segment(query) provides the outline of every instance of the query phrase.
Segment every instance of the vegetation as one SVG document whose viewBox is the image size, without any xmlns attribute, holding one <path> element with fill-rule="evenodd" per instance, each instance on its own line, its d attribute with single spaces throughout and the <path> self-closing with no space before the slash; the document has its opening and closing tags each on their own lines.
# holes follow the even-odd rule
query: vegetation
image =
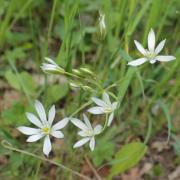
<svg viewBox="0 0 180 180">
<path fill-rule="evenodd" d="M 0 148 L 0 179 L 89 179 L 93 178 L 98 179 L 118 177 L 116 179 L 125 179 L 124 173 L 131 175 L 131 170 L 135 165 L 138 169 L 151 161 L 151 167 L 147 172 L 141 171 L 141 176 L 146 179 L 174 177 L 171 172 L 176 170 L 180 161 L 180 145 L 179 132 L 180 114 L 179 110 L 180 104 L 180 22 L 180 0 L 174 0 L 102 0 L 87 1 L 83 0 L 58 0 L 48 1 L 40 0 L 36 1 L 30 0 L 0 0 L 0 127 L 0 138 L 2 142 Z M 19 132 L 17 126 L 31 126 L 26 117 L 26 112 L 36 113 L 33 102 L 37 99 L 41 101 L 47 112 L 54 103 L 56 107 L 56 122 L 66 117 L 83 119 L 83 112 L 87 115 L 94 127 L 100 123 L 104 128 L 102 134 L 97 134 L 94 151 L 89 150 L 88 143 L 80 148 L 73 148 L 74 143 L 79 140 L 76 127 L 70 121 L 63 131 L 65 139 L 52 139 L 53 148 L 48 157 L 43 155 L 42 150 L 43 141 L 31 143 L 26 143 L 26 137 Z M 153 64 L 147 62 L 137 67 L 126 65 L 131 61 L 141 57 L 133 41 L 138 40 L 146 49 L 148 34 L 152 27 L 156 35 L 156 44 L 166 38 L 166 42 L 162 55 L 174 55 L 176 59 L 169 62 L 157 62 Z M 113 110 L 114 116 L 112 123 L 108 128 L 107 114 L 94 115 L 86 111 L 95 106 L 92 97 L 101 98 L 104 92 L 108 93 L 112 102 L 118 102 L 117 108 Z M 45 57 L 49 57 L 57 63 L 58 71 L 46 71 L 42 63 L 47 63 Z M 155 155 L 160 156 L 163 161 L 155 160 Z M 104 16 L 104 25 L 101 24 Z M 138 170 L 138 177 L 140 180 L 140 174 Z"/>
</svg>

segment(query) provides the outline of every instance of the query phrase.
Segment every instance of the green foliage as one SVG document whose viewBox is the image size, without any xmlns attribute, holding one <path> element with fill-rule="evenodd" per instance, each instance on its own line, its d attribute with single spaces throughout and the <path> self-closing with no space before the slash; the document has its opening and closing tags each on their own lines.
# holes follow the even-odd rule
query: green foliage
<svg viewBox="0 0 180 180">
<path fill-rule="evenodd" d="M 47 104 L 50 105 L 53 103 L 58 102 L 56 101 L 60 100 L 66 96 L 69 90 L 68 84 L 66 83 L 59 85 L 54 85 L 49 87 L 47 93 Z"/>
<path fill-rule="evenodd" d="M 90 153 L 92 159 L 95 166 L 97 167 L 101 165 L 104 161 L 108 161 L 108 163 L 111 159 L 112 161 L 112 157 L 114 154 L 115 146 L 115 142 L 113 141 L 112 140 L 114 136 L 116 131 L 117 131 L 116 128 L 113 128 L 108 131 L 102 136 L 98 138 L 96 147 L 94 151 Z"/>
<path fill-rule="evenodd" d="M 124 145 L 117 153 L 116 153 L 114 161 L 112 161 L 113 166 L 112 166 L 110 175 L 109 176 L 110 179 L 113 176 L 121 173 L 136 165 L 142 158 L 146 152 L 147 150 L 147 146 L 145 144 L 138 142 L 134 142 L 132 143 Z"/>
<path fill-rule="evenodd" d="M 11 108 L 8 109 L 2 112 L 2 116 L 5 121 L 4 123 L 6 124 L 15 125 L 15 127 L 18 127 L 16 126 L 21 125 L 26 122 L 25 112 L 26 112 L 24 105 L 20 102 L 14 102 Z"/>
<path fill-rule="evenodd" d="M 31 95 L 35 95 L 36 91 L 36 88 L 37 86 L 32 77 L 29 73 L 25 72 L 21 72 L 18 79 L 17 75 L 10 70 L 8 71 L 6 71 L 5 76 L 6 79 L 11 86 L 16 89 L 22 91 L 22 87 L 21 82 L 23 83 L 23 87 L 24 87 L 26 92 Z"/>
<path fill-rule="evenodd" d="M 95 151 L 90 154 L 94 166 L 98 167 L 104 164 L 112 164 L 111 175 L 113 176 L 123 172 L 135 165 L 143 156 L 147 148 L 143 143 L 131 143 L 124 146 L 116 153 L 114 161 L 112 161 L 112 157 L 117 150 L 117 144 L 122 145 L 131 136 L 135 139 L 140 136 L 145 137 L 145 143 L 150 142 L 151 136 L 156 134 L 157 130 L 162 132 L 166 131 L 164 124 L 168 126 L 168 138 L 173 137 L 173 144 L 176 154 L 180 155 L 179 132 L 173 132 L 172 122 L 178 114 L 177 110 L 173 111 L 174 108 L 178 109 L 180 95 L 179 91 L 180 87 L 180 77 L 179 73 L 180 61 L 180 47 L 179 49 L 180 25 L 179 10 L 180 4 L 179 0 L 162 0 L 143 0 L 139 1 L 133 0 L 118 0 L 114 1 L 106 0 L 102 1 L 96 0 L 91 1 L 77 0 L 59 0 L 48 1 L 40 0 L 36 1 L 32 0 L 0 0 L 0 109 L 1 113 L 0 122 L 0 138 L 5 139 L 15 146 L 17 142 L 22 143 L 20 137 L 14 137 L 16 126 L 26 124 L 27 120 L 25 116 L 25 112 L 32 112 L 32 107 L 31 103 L 36 99 L 42 99 L 48 108 L 53 103 L 61 107 L 60 116 L 71 114 L 86 103 L 90 97 L 96 95 L 100 96 L 104 89 L 109 87 L 110 95 L 120 103 L 113 124 L 116 128 L 109 128 L 107 132 L 101 136 L 97 137 L 97 142 Z M 38 179 L 37 173 L 42 174 L 47 172 L 54 172 L 54 167 L 42 165 L 38 167 L 36 160 L 16 154 L 10 152 L 0 146 L 0 155 L 7 155 L 8 165 L 0 167 L 0 177 L 7 179 Z M 165 38 L 167 39 L 163 54 L 171 54 L 176 56 L 176 60 L 168 63 L 145 64 L 138 68 L 134 68 L 127 66 L 127 62 L 140 57 L 135 47 L 134 42 L 135 39 L 141 42 L 146 46 L 147 35 L 151 26 L 157 33 L 157 38 L 156 43 Z M 44 56 L 53 57 L 56 62 L 64 67 L 66 71 L 70 73 L 75 69 L 79 70 L 82 67 L 87 67 L 92 70 L 95 76 L 88 78 L 92 81 L 87 81 L 87 74 L 81 78 L 81 83 L 79 88 L 70 91 L 67 82 L 62 82 L 58 84 L 54 82 L 48 85 L 49 77 L 42 77 L 43 73 L 40 68 L 40 64 L 44 61 Z M 63 146 L 61 161 L 69 167 L 76 165 L 74 150 L 70 147 Z M 96 28 L 98 24 L 99 12 L 105 13 L 106 31 L 106 36 L 103 41 L 99 41 L 96 35 Z M 17 101 L 11 100 L 12 106 L 7 109 L 1 108 L 1 101 L 6 104 L 5 94 L 6 88 L 20 92 L 20 99 Z M 162 110 L 163 114 L 151 114 L 151 110 L 154 105 L 161 98 L 160 107 Z M 58 179 L 72 179 L 71 173 L 66 176 L 61 169 L 53 174 L 58 174 Z M 34 81 L 34 75 L 41 76 L 45 82 L 44 86 Z M 34 144 L 30 148 L 21 144 L 21 148 L 27 148 L 27 151 L 39 152 Z M 96 122 L 104 123 L 104 118 L 93 116 L 92 120 Z M 154 168 L 154 174 L 158 176 L 162 175 L 161 170 L 158 166 Z M 73 139 L 74 133 L 68 132 L 68 138 Z M 82 171 L 80 163 L 75 167 L 78 171 Z M 4 86 L 1 85 L 1 81 L 9 83 Z M 83 154 L 79 153 L 80 159 L 83 159 Z M 71 161 L 67 160 L 66 155 L 73 160 Z M 86 107 L 80 111 L 86 111 Z M 61 149 L 61 145 L 55 143 Z M 68 148 L 72 150 L 71 152 L 67 151 Z M 72 82 L 76 83 L 78 78 Z"/>
</svg>

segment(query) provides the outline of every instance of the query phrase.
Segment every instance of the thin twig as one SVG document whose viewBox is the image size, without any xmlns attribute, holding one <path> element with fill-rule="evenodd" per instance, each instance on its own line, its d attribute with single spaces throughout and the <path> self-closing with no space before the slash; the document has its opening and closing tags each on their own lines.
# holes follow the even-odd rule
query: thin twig
<svg viewBox="0 0 180 180">
<path fill-rule="evenodd" d="M 43 161 L 45 161 L 55 165 L 76 175 L 84 179 L 85 180 L 91 180 L 90 178 L 84 175 L 69 168 L 61 164 L 46 158 L 42 157 L 26 151 L 13 147 L 8 141 L 4 140 L 2 140 L 1 143 L 4 148 L 14 151 L 30 156 L 34 157 Z"/>
<path fill-rule="evenodd" d="M 102 180 L 102 179 L 96 170 L 91 163 L 87 156 L 85 154 L 85 159 L 89 167 L 90 167 L 94 174 L 97 179 L 98 180 Z"/>
</svg>

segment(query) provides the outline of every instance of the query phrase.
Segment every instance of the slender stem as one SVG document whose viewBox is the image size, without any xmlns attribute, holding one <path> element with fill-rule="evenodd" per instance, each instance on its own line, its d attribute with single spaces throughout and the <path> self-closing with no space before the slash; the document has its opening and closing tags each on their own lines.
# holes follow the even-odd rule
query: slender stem
<svg viewBox="0 0 180 180">
<path fill-rule="evenodd" d="M 108 120 L 108 114 L 106 112 L 106 118 L 105 123 L 101 132 L 101 133 L 107 128 Z"/>
<path fill-rule="evenodd" d="M 14 151 L 30 156 L 34 157 L 35 158 L 40 159 L 40 160 L 48 162 L 57 166 L 72 173 L 73 174 L 74 174 L 86 180 L 91 180 L 90 178 L 84 175 L 69 168 L 61 164 L 56 162 L 40 156 L 34 154 L 20 149 L 13 147 L 8 141 L 4 140 L 2 140 L 1 143 L 4 148 Z"/>
<path fill-rule="evenodd" d="M 74 112 L 69 116 L 72 117 L 77 114 L 77 113 L 83 109 L 87 106 L 91 104 L 93 102 L 91 100 L 89 101 L 88 102 L 84 104 L 80 107 Z"/>
<path fill-rule="evenodd" d="M 96 177 L 97 180 L 102 180 L 102 179 L 96 170 L 93 166 L 88 157 L 85 155 L 85 159 L 88 165 L 91 169 Z"/>
</svg>

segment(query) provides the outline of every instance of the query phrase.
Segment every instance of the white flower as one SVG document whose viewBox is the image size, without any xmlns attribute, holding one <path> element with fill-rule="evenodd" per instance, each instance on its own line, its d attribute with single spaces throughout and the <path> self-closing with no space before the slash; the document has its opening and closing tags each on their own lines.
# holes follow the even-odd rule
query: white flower
<svg viewBox="0 0 180 180">
<path fill-rule="evenodd" d="M 111 103 L 110 99 L 108 94 L 104 92 L 102 98 L 102 100 L 94 97 L 92 99 L 94 103 L 98 105 L 98 106 L 93 107 L 89 109 L 88 108 L 88 112 L 92 113 L 93 114 L 110 114 L 108 121 L 107 127 L 108 126 L 110 126 L 114 117 L 114 111 L 117 107 L 117 104 L 119 103 L 115 102 Z"/>
<path fill-rule="evenodd" d="M 66 126 L 69 120 L 67 119 L 69 118 L 65 118 L 54 125 L 52 127 L 53 120 L 54 122 L 55 112 L 55 106 L 53 105 L 50 109 L 48 113 L 48 120 L 43 106 L 40 102 L 36 100 L 35 103 L 35 108 L 39 117 L 36 117 L 34 114 L 30 113 L 26 113 L 26 115 L 29 121 L 36 126 L 38 127 L 36 128 L 34 128 L 23 126 L 18 127 L 17 129 L 21 132 L 26 135 L 30 135 L 28 139 L 27 138 L 27 142 L 34 142 L 44 137 L 44 140 L 43 151 L 46 156 L 48 156 L 52 148 L 51 145 L 50 139 L 50 135 L 51 135 L 57 138 L 63 138 L 64 136 L 64 134 L 59 130 Z"/>
<path fill-rule="evenodd" d="M 64 69 L 59 66 L 51 59 L 47 57 L 44 59 L 49 63 L 43 63 L 41 67 L 41 68 L 45 73 L 56 74 L 63 74 L 64 73 Z"/>
<path fill-rule="evenodd" d="M 83 114 L 84 120 L 84 122 L 83 122 L 80 120 L 75 118 L 71 118 L 71 122 L 76 126 L 82 130 L 78 132 L 78 136 L 79 135 L 84 138 L 75 143 L 73 147 L 75 148 L 80 147 L 89 141 L 89 146 L 92 152 L 94 150 L 95 146 L 95 135 L 97 135 L 101 133 L 102 127 L 101 125 L 96 125 L 94 128 L 92 127 L 90 122 L 88 118 L 85 114 Z"/>
<path fill-rule="evenodd" d="M 175 57 L 170 55 L 171 56 L 159 55 L 158 55 L 163 48 L 165 44 L 166 39 L 165 39 L 159 43 L 157 47 L 155 49 L 155 34 L 153 30 L 154 29 L 151 29 L 148 35 L 148 49 L 144 49 L 142 45 L 137 41 L 136 40 L 134 41 L 136 46 L 139 51 L 144 57 L 142 58 L 137 59 L 128 63 L 128 65 L 135 66 L 141 65 L 147 61 L 148 61 L 152 64 L 153 64 L 157 61 L 165 61 L 163 62 L 170 61 L 176 59 Z"/>
</svg>

